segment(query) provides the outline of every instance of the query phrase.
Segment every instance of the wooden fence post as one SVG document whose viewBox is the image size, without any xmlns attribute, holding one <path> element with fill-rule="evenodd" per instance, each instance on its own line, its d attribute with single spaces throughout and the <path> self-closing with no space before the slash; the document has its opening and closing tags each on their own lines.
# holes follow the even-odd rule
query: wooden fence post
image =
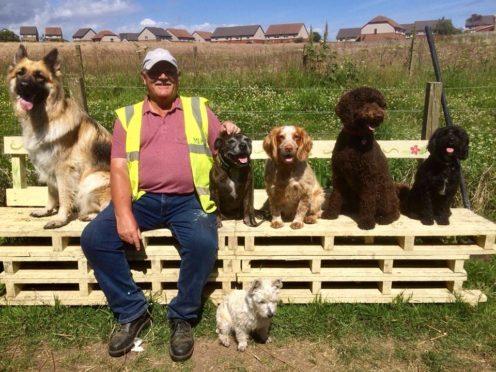
<svg viewBox="0 0 496 372">
<path fill-rule="evenodd" d="M 412 35 L 412 39 L 410 48 L 409 52 L 408 65 L 408 71 L 409 77 L 411 77 L 413 64 L 413 54 L 415 42 L 416 34 L 416 29 L 414 24 Z"/>
<path fill-rule="evenodd" d="M 71 97 L 75 99 L 75 100 L 80 106 L 84 111 L 88 112 L 87 100 L 86 96 L 84 78 L 84 69 L 82 55 L 81 51 L 81 47 L 78 43 L 75 47 L 77 60 L 78 60 L 79 73 L 79 77 L 70 77 L 68 81 L 68 85 Z"/>
<path fill-rule="evenodd" d="M 429 139 L 434 131 L 439 127 L 439 120 L 441 112 L 441 106 L 442 82 L 428 82 L 426 86 L 426 90 L 424 108 L 423 118 L 422 131 L 421 139 Z"/>
<path fill-rule="evenodd" d="M 197 67 L 198 65 L 197 61 L 198 55 L 198 49 L 196 45 L 194 46 L 193 47 L 193 62 L 194 80 L 196 81 L 198 73 L 198 69 Z"/>
<path fill-rule="evenodd" d="M 70 77 L 68 80 L 68 85 L 71 97 L 79 104 L 82 109 L 88 112 L 87 102 L 86 95 L 84 87 L 84 81 L 82 77 Z"/>
<path fill-rule="evenodd" d="M 78 62 L 79 70 L 79 74 L 80 76 L 83 80 L 84 82 L 84 69 L 82 55 L 81 51 L 81 47 L 78 43 L 75 47 L 76 51 L 76 55 Z"/>
</svg>

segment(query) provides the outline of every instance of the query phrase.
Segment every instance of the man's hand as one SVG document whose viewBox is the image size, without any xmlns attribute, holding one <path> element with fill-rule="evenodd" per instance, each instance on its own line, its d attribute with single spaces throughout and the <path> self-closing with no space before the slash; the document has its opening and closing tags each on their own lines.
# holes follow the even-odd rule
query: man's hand
<svg viewBox="0 0 496 372">
<path fill-rule="evenodd" d="M 110 177 L 111 179 L 111 192 L 117 224 L 117 231 L 120 238 L 124 241 L 135 246 L 138 251 L 141 249 L 141 232 L 132 211 L 131 196 L 131 189 L 129 176 L 127 166 L 127 160 L 122 158 L 112 158 L 111 163 Z"/>
<path fill-rule="evenodd" d="M 117 231 L 120 238 L 124 241 L 134 246 L 138 252 L 141 248 L 141 242 L 142 236 L 138 225 L 132 213 L 121 216 L 116 215 L 117 227 Z"/>
<path fill-rule="evenodd" d="M 240 132 L 240 128 L 230 121 L 226 121 L 222 123 L 221 128 L 221 133 L 225 132 L 228 134 L 236 134 Z"/>
</svg>

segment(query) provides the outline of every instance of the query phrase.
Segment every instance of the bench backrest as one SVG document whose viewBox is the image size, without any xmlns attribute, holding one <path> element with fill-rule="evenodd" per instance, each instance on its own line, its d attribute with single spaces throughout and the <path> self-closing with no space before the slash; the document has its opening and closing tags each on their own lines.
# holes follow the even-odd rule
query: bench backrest
<svg viewBox="0 0 496 372">
<path fill-rule="evenodd" d="M 12 181 L 13 185 L 12 189 L 7 189 L 7 206 L 45 206 L 47 199 L 47 191 L 45 186 L 28 186 L 26 176 L 26 163 L 27 153 L 23 146 L 22 137 L 17 136 L 4 137 L 4 153 L 12 156 L 11 162 L 12 166 Z M 384 140 L 378 142 L 387 158 L 412 159 L 422 159 L 428 156 L 426 140 Z M 310 158 L 317 159 L 330 159 L 335 144 L 335 140 L 314 140 Z M 257 139 L 253 144 L 252 159 L 266 159 L 267 157 L 262 145 L 263 141 Z"/>
</svg>

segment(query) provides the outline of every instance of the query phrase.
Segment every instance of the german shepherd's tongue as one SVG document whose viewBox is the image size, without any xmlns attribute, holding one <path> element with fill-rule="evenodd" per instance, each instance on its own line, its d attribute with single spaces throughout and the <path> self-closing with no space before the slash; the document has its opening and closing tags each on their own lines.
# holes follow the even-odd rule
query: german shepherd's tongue
<svg viewBox="0 0 496 372">
<path fill-rule="evenodd" d="M 30 111 L 33 107 L 33 103 L 29 101 L 28 101 L 21 97 L 20 99 L 19 97 L 19 103 L 21 107 L 24 111 Z"/>
</svg>

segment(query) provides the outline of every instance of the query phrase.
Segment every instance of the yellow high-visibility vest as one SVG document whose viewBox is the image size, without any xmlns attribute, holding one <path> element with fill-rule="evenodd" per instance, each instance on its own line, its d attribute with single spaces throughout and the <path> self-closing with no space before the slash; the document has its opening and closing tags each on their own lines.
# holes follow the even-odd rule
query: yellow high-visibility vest
<svg viewBox="0 0 496 372">
<path fill-rule="evenodd" d="M 184 115 L 185 132 L 189 151 L 189 155 L 195 190 L 199 198 L 203 210 L 208 213 L 214 212 L 216 209 L 215 203 L 210 199 L 209 182 L 209 173 L 213 163 L 213 159 L 211 151 L 208 145 L 208 129 L 207 100 L 202 97 L 184 97 L 180 97 Z M 143 101 L 135 104 L 117 109 L 116 113 L 126 133 L 126 154 L 133 200 L 139 199 L 146 192 L 139 189 L 139 166 L 140 142 L 143 107 Z"/>
</svg>

